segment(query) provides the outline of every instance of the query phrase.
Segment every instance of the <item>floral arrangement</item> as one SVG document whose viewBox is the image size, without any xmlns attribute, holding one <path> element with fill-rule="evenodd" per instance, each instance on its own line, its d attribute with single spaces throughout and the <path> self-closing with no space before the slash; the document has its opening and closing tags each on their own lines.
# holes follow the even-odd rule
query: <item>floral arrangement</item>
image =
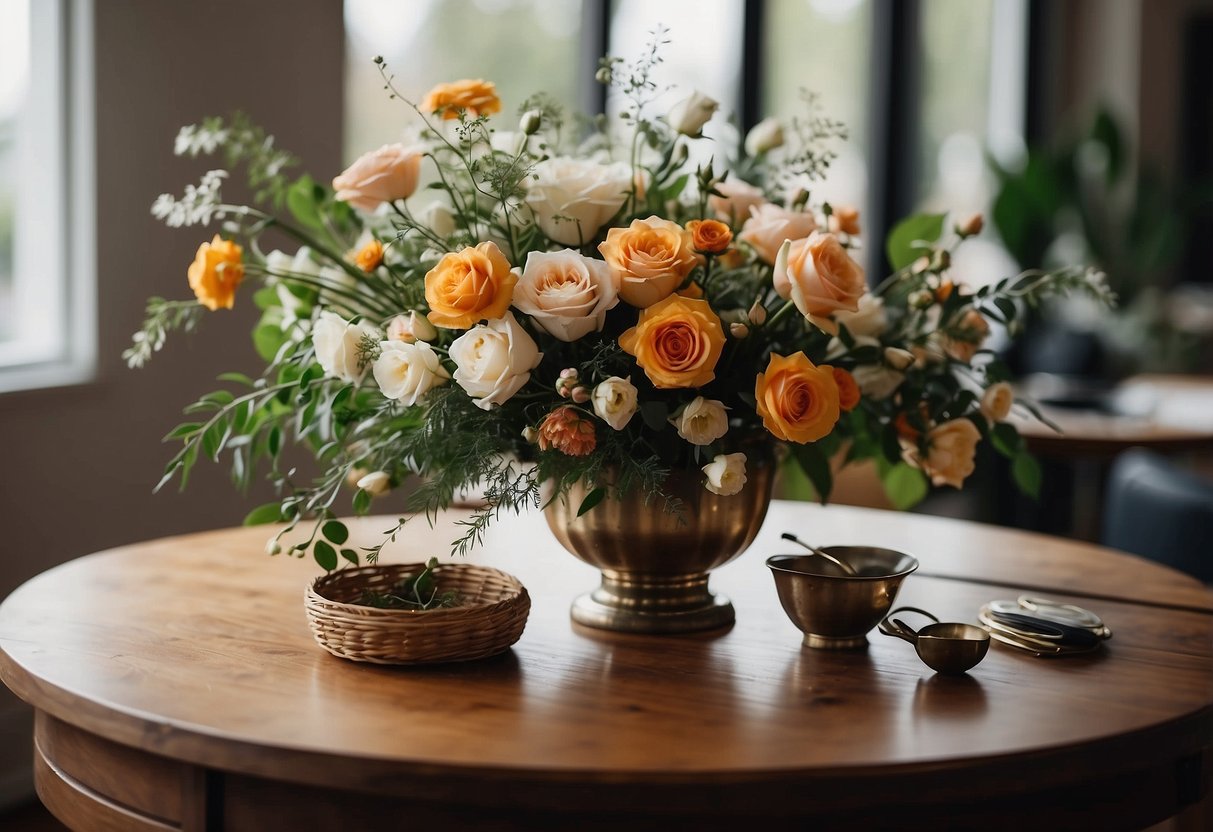
<svg viewBox="0 0 1213 832">
<path fill-rule="evenodd" d="M 784 124 L 768 119 L 749 132 L 734 158 L 717 145 L 713 160 L 693 165 L 689 146 L 708 141 L 717 103 L 698 93 L 655 115 L 660 35 L 636 62 L 605 58 L 597 77 L 624 101 L 619 117 L 574 124 L 543 94 L 520 103 L 518 130 L 497 129 L 502 105 L 492 83 L 473 79 L 437 86 L 417 105 L 403 98 L 380 59 L 388 95 L 421 115 L 424 126 L 406 141 L 368 152 L 326 184 L 288 173 L 296 161 L 245 118 L 210 119 L 180 131 L 177 154 L 225 156 L 226 170 L 212 170 L 180 197 L 161 195 L 152 212 L 172 226 L 220 223 L 220 232 L 201 244 L 187 274 L 193 301 L 150 300 L 147 320 L 124 357 L 138 367 L 162 346 L 170 329 L 192 329 L 210 311 L 231 308 L 251 278 L 261 285 L 250 298 L 264 311 L 252 339 L 266 366 L 259 378 L 225 373 L 229 387 L 203 395 L 167 439 L 181 444 L 161 481 L 185 480 L 199 457 L 230 457 L 234 482 L 246 486 L 256 468 L 265 467 L 281 498 L 250 513 L 246 522 L 285 522 L 268 546 L 273 554 L 300 523 L 311 535 L 284 548 L 331 571 L 342 562 L 374 561 L 405 516 L 368 550 L 349 549 L 341 512 L 368 513 L 374 499 L 420 475 L 404 502 L 409 511 L 436 512 L 461 489 L 480 488 L 486 498 L 452 548 L 466 552 L 500 511 L 541 505 L 581 480 L 594 486 L 578 510 L 635 488 L 660 501 L 670 471 L 699 469 L 704 488 L 727 497 L 745 488 L 753 453 L 783 446 L 825 501 L 838 463 L 874 458 L 897 505 L 910 506 L 934 486 L 962 486 L 983 438 L 1011 459 L 1019 485 L 1034 492 L 1040 473 L 1007 418 L 1015 402 L 1005 368 L 983 344 L 994 322 L 1014 327 L 1023 305 L 1076 289 L 1110 300 L 1099 275 L 1078 269 L 1020 274 L 970 292 L 951 271 L 951 252 L 982 229 L 982 217 L 913 216 L 895 227 L 885 246 L 895 273 L 872 289 L 857 259 L 862 237 L 857 211 L 813 199 L 846 128 L 822 115 L 813 96 L 805 95 L 805 114 Z M 229 169 L 244 166 L 256 197 L 250 205 L 228 204 L 220 194 Z M 319 464 L 306 478 L 283 460 L 291 443 L 307 447 Z M 299 242 L 295 252 L 263 251 L 259 242 L 271 230 Z"/>
</svg>

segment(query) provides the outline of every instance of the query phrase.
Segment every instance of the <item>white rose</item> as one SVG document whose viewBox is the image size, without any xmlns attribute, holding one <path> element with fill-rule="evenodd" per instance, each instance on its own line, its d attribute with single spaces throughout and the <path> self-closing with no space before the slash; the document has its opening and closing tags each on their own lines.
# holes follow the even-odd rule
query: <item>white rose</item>
<svg viewBox="0 0 1213 832">
<path fill-rule="evenodd" d="M 394 317 L 389 323 L 387 331 L 388 340 L 409 343 L 420 341 L 430 341 L 437 337 L 438 333 L 436 327 L 423 315 L 414 310 L 407 313 Z"/>
<path fill-rule="evenodd" d="M 878 336 L 884 333 L 888 327 L 888 318 L 883 300 L 880 296 L 870 293 L 866 293 L 859 298 L 857 311 L 838 310 L 834 314 L 834 318 L 837 323 L 845 326 L 852 335 L 857 337 L 866 336 Z"/>
<path fill-rule="evenodd" d="M 627 379 L 611 376 L 594 388 L 592 399 L 594 412 L 616 430 L 622 430 L 630 420 L 637 410 L 638 389 Z"/>
<path fill-rule="evenodd" d="M 280 250 L 275 250 L 266 255 L 265 262 L 266 267 L 271 273 L 280 274 L 292 271 L 293 256 L 285 253 Z"/>
<path fill-rule="evenodd" d="M 898 371 L 904 371 L 915 363 L 915 358 L 914 354 L 904 349 L 893 347 L 886 347 L 883 352 L 884 362 L 891 368 Z"/>
<path fill-rule="evenodd" d="M 728 422 L 727 409 L 720 400 L 707 400 L 701 396 L 696 398 L 679 410 L 669 420 L 675 427 L 680 437 L 694 445 L 705 446 L 722 437 L 728 431 Z"/>
<path fill-rule="evenodd" d="M 980 406 L 981 412 L 990 423 L 1002 422 L 1009 416 L 1014 400 L 1014 392 L 1010 384 L 1006 382 L 998 382 L 986 389 L 981 399 Z"/>
<path fill-rule="evenodd" d="M 421 224 L 426 227 L 439 237 L 445 239 L 456 231 L 456 221 L 455 216 L 450 207 L 441 201 L 434 201 L 422 213 L 420 219 Z"/>
<path fill-rule="evenodd" d="M 862 394 L 872 399 L 879 400 L 888 398 L 904 380 L 904 374 L 880 364 L 860 365 L 852 371 L 852 375 L 859 387 Z"/>
<path fill-rule="evenodd" d="M 512 313 L 507 312 L 504 317 L 472 328 L 450 344 L 449 355 L 456 365 L 455 380 L 469 395 L 477 407 L 488 411 L 494 404 L 502 405 L 530 380 L 530 371 L 539 364 L 542 357 L 533 339 L 520 326 Z"/>
<path fill-rule="evenodd" d="M 750 207 L 750 217 L 746 220 L 738 237 L 753 247 L 763 261 L 769 264 L 773 264 L 784 241 L 796 240 L 808 237 L 816 228 L 816 221 L 810 212 L 788 210 L 771 203 Z"/>
<path fill-rule="evenodd" d="M 365 475 L 357 480 L 356 487 L 373 496 L 379 496 L 387 492 L 391 486 L 391 481 L 390 477 L 386 472 L 380 471 L 376 471 Z"/>
<path fill-rule="evenodd" d="M 750 209 L 765 204 L 767 200 L 762 190 L 742 180 L 734 178 L 717 183 L 714 189 L 724 196 L 712 194 L 708 199 L 708 205 L 718 218 L 731 224 L 750 216 Z"/>
<path fill-rule="evenodd" d="M 601 331 L 604 325 L 606 312 L 618 304 L 619 277 L 605 262 L 583 256 L 569 248 L 553 253 L 530 252 L 513 293 L 513 306 L 531 316 L 537 325 L 561 341 L 570 342 L 580 339 L 592 331 Z"/>
<path fill-rule="evenodd" d="M 703 128 L 719 107 L 719 103 L 713 99 L 695 90 L 692 95 L 674 105 L 667 117 L 670 127 L 681 134 L 697 138 L 701 136 Z"/>
<path fill-rule="evenodd" d="M 745 453 L 735 453 L 726 455 L 716 455 L 712 462 L 702 468 L 703 473 L 708 477 L 705 486 L 710 492 L 724 496 L 730 496 L 739 493 L 743 488 L 747 480 L 745 471 L 746 457 Z"/>
<path fill-rule="evenodd" d="M 533 170 L 533 178 L 528 180 L 526 201 L 534 213 L 541 230 L 551 239 L 564 245 L 581 245 L 592 240 L 603 225 L 609 221 L 622 206 L 633 186 L 631 167 L 624 163 L 601 164 L 586 160 L 558 157 L 539 162 Z"/>
<path fill-rule="evenodd" d="M 747 155 L 756 156 L 782 146 L 785 139 L 782 125 L 776 118 L 769 117 L 756 124 L 747 134 L 744 144 Z"/>
<path fill-rule="evenodd" d="M 312 337 L 316 358 L 327 375 L 348 382 L 358 382 L 366 372 L 367 365 L 360 361 L 359 346 L 364 337 L 379 342 L 382 336 L 376 328 L 365 323 L 351 324 L 333 312 L 323 311 L 314 323 Z"/>
<path fill-rule="evenodd" d="M 407 406 L 414 406 L 422 396 L 434 387 L 444 384 L 451 377 L 430 345 L 424 342 L 412 343 L 396 340 L 381 341 L 381 352 L 373 367 L 373 375 L 384 397 L 398 400 Z"/>
</svg>

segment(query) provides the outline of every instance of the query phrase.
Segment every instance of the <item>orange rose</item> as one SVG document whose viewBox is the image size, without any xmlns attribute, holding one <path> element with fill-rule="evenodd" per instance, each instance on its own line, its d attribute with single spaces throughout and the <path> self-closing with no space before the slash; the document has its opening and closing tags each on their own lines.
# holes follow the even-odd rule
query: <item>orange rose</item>
<svg viewBox="0 0 1213 832">
<path fill-rule="evenodd" d="M 855 408 L 860 400 L 860 390 L 857 383 L 851 373 L 841 368 L 831 368 L 834 378 L 839 390 L 839 404 L 842 411 L 849 412 Z"/>
<path fill-rule="evenodd" d="M 555 449 L 569 456 L 585 456 L 591 453 L 596 447 L 595 427 L 591 420 L 581 417 L 576 408 L 569 406 L 561 406 L 550 412 L 544 419 L 537 432 L 537 441 L 541 450 Z"/>
<path fill-rule="evenodd" d="M 619 293 L 625 302 L 639 308 L 649 307 L 673 293 L 700 260 L 695 253 L 691 233 L 673 222 L 653 216 L 645 220 L 635 219 L 628 228 L 612 228 L 608 231 L 606 239 L 598 248 L 604 259 L 620 277 L 621 285 Z"/>
<path fill-rule="evenodd" d="M 372 240 L 354 254 L 354 263 L 364 272 L 372 272 L 382 264 L 384 257 L 384 246 L 377 240 Z"/>
<path fill-rule="evenodd" d="M 990 325 L 977 309 L 969 308 L 961 317 L 958 323 L 944 337 L 944 348 L 947 354 L 958 361 L 970 363 L 990 333 Z"/>
<path fill-rule="evenodd" d="M 803 352 L 798 352 L 786 358 L 772 352 L 766 372 L 757 375 L 755 391 L 756 409 L 766 428 L 779 439 L 803 444 L 821 439 L 832 431 L 840 415 L 840 393 L 831 367 L 814 365 Z"/>
<path fill-rule="evenodd" d="M 838 206 L 833 209 L 829 221 L 829 230 L 836 233 L 840 232 L 852 236 L 861 234 L 858 209 L 852 206 Z"/>
<path fill-rule="evenodd" d="M 682 297 L 693 299 L 700 299 L 704 298 L 705 294 L 701 285 L 695 281 L 691 281 L 688 285 L 678 290 L 676 294 Z"/>
<path fill-rule="evenodd" d="M 633 356 L 651 382 L 658 388 L 683 388 L 704 386 L 715 378 L 714 369 L 720 357 L 725 340 L 720 320 L 706 301 L 673 295 L 641 311 L 638 324 L 620 335 L 619 343 L 624 350 Z"/>
<path fill-rule="evenodd" d="M 425 276 L 425 296 L 431 310 L 427 316 L 431 323 L 442 328 L 468 329 L 480 320 L 503 318 L 512 301 L 513 290 L 518 278 L 510 269 L 510 264 L 494 242 L 485 242 L 473 247 L 466 247 L 459 251 L 446 254 Z"/>
<path fill-rule="evenodd" d="M 241 246 L 231 241 L 225 241 L 217 233 L 210 243 L 202 243 L 197 251 L 195 259 L 188 269 L 189 285 L 202 305 L 213 311 L 222 308 L 233 308 L 235 293 L 244 276 Z"/>
<path fill-rule="evenodd" d="M 732 240 L 732 233 L 728 225 L 717 220 L 693 220 L 687 224 L 686 229 L 691 235 L 694 249 L 699 252 L 717 254 L 727 250 Z"/>
<path fill-rule="evenodd" d="M 458 118 L 461 110 L 473 118 L 500 112 L 501 106 L 494 84 L 480 79 L 467 79 L 436 85 L 426 96 L 418 108 L 424 111 L 440 115 L 445 120 Z"/>
</svg>

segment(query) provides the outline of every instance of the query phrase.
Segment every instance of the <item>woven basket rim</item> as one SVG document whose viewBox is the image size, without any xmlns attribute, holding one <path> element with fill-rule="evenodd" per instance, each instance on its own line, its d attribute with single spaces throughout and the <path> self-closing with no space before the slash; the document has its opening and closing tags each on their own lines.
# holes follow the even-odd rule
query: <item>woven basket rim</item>
<svg viewBox="0 0 1213 832">
<path fill-rule="evenodd" d="M 452 607 L 443 607 L 427 610 L 415 610 L 373 607 L 334 599 L 322 594 L 321 587 L 324 582 L 356 573 L 360 573 L 368 576 L 387 572 L 415 570 L 426 566 L 425 562 L 374 564 L 339 569 L 310 580 L 306 587 L 306 601 L 322 603 L 332 609 L 338 609 L 366 616 L 380 616 L 407 619 L 424 617 L 430 619 L 456 615 L 463 617 L 470 613 L 483 612 L 502 605 L 513 603 L 521 596 L 527 594 L 525 586 L 513 575 L 497 568 L 478 564 L 439 564 L 435 571 L 440 574 L 444 572 L 490 573 L 502 579 L 510 586 L 510 592 L 503 597 L 490 601 L 477 601 Z"/>
</svg>

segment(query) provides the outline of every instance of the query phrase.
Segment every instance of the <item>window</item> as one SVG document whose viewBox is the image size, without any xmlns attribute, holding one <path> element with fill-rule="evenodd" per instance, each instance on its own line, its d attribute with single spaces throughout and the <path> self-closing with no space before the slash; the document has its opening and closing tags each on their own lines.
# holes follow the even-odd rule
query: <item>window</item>
<svg viewBox="0 0 1213 832">
<path fill-rule="evenodd" d="M 0 390 L 83 381 L 91 372 L 94 326 L 90 299 L 92 262 L 91 214 L 93 202 L 85 173 L 91 142 L 91 125 L 83 93 L 89 75 L 82 55 L 91 18 L 87 0 L 0 0 Z"/>
</svg>

